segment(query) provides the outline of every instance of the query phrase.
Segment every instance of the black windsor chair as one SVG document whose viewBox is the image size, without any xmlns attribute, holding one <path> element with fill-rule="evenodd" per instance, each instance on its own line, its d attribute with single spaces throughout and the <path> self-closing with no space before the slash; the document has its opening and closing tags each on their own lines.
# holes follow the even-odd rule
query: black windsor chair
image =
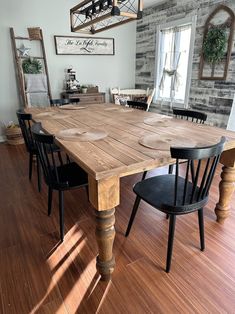
<svg viewBox="0 0 235 314">
<path fill-rule="evenodd" d="M 17 114 L 18 121 L 21 129 L 25 144 L 27 150 L 29 154 L 29 180 L 31 180 L 32 176 L 33 161 L 34 155 L 36 158 L 37 173 L 38 185 L 38 189 L 40 193 L 41 189 L 41 170 L 40 163 L 38 155 L 37 146 L 36 148 L 35 142 L 32 135 L 32 126 L 33 124 L 32 115 L 24 112 L 23 110 L 18 110 L 16 114 Z M 53 145 L 53 151 L 56 152 L 61 163 L 63 162 L 59 146 Z"/>
<path fill-rule="evenodd" d="M 181 148 L 171 147 L 171 157 L 176 159 L 176 173 L 174 174 L 161 175 L 149 178 L 139 182 L 134 186 L 133 190 L 137 196 L 134 205 L 126 232 L 126 238 L 129 234 L 135 217 L 141 200 L 143 200 L 155 208 L 165 213 L 170 216 L 167 255 L 166 272 L 170 271 L 172 253 L 173 247 L 174 233 L 176 220 L 176 216 L 198 211 L 201 250 L 203 251 L 205 247 L 204 238 L 203 207 L 208 203 L 209 192 L 218 162 L 224 146 L 225 138 L 222 137 L 220 142 L 213 146 L 197 148 Z M 187 160 L 187 164 L 184 176 L 179 176 L 179 164 L 181 159 Z M 195 167 L 195 176 L 190 181 L 190 167 L 193 163 Z M 202 162 L 204 159 L 205 163 Z"/>
<path fill-rule="evenodd" d="M 52 206 L 52 198 L 53 190 L 57 190 L 59 194 L 59 209 L 60 231 L 60 236 L 62 242 L 64 238 L 64 191 L 84 187 L 87 189 L 88 184 L 88 180 L 87 173 L 74 162 L 71 162 L 64 164 L 57 165 L 57 161 L 54 154 L 53 148 L 55 136 L 42 133 L 41 123 L 35 123 L 32 127 L 32 131 L 33 137 L 37 147 L 38 153 L 42 167 L 44 175 L 45 181 L 48 187 L 48 215 L 51 216 Z"/>
<path fill-rule="evenodd" d="M 61 98 L 63 99 L 50 99 L 50 105 L 53 106 L 61 106 L 67 104 L 71 103 L 70 102 L 70 100 L 65 98 Z"/>
<path fill-rule="evenodd" d="M 176 118 L 185 119 L 188 121 L 194 122 L 200 124 L 204 124 L 204 123 L 207 119 L 207 115 L 204 113 L 196 111 L 184 109 L 178 108 L 173 108 L 173 114 Z M 170 165 L 169 164 L 169 168 L 168 173 L 173 173 L 174 168 L 174 164 Z"/>
<path fill-rule="evenodd" d="M 132 101 L 127 101 L 127 105 L 131 108 L 137 109 L 145 111 L 147 111 L 148 107 L 148 104 L 144 102 Z"/>
</svg>

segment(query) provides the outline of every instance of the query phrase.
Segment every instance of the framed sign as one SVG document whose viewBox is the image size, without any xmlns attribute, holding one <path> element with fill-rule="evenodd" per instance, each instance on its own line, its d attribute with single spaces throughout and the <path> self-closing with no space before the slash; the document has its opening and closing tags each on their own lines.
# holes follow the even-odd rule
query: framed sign
<svg viewBox="0 0 235 314">
<path fill-rule="evenodd" d="M 85 37 L 70 36 L 54 36 L 55 41 L 56 53 L 58 55 L 113 55 L 115 54 L 114 43 L 114 39 L 112 38 Z"/>
</svg>

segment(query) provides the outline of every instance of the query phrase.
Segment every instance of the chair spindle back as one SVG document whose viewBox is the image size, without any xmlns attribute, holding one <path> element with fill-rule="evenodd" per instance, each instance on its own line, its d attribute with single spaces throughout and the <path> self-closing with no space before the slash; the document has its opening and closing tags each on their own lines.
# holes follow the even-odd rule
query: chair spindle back
<svg viewBox="0 0 235 314">
<path fill-rule="evenodd" d="M 32 123 L 32 115 L 24 112 L 20 110 L 16 112 L 20 128 L 21 128 L 22 133 L 25 143 L 26 147 L 28 152 L 31 152 L 35 147 L 34 139 L 33 138 L 31 129 Z"/>
<path fill-rule="evenodd" d="M 225 140 L 223 136 L 218 144 L 206 147 L 196 148 L 181 148 L 171 147 L 171 154 L 172 158 L 176 158 L 175 188 L 174 195 L 174 206 L 184 206 L 194 204 L 203 200 L 208 197 L 209 192 L 215 172 L 218 163 L 224 146 Z M 184 184 L 183 191 L 179 192 L 179 180 L 180 172 L 183 170 L 178 168 L 181 160 L 186 160 L 186 167 L 184 176 L 180 175 L 184 180 Z M 190 176 L 190 169 L 193 170 L 191 173 L 191 179 Z M 204 159 L 205 163 L 201 163 Z"/>
<path fill-rule="evenodd" d="M 145 111 L 147 111 L 148 107 L 148 104 L 144 102 L 132 101 L 127 101 L 127 105 L 131 108 L 137 109 Z"/>
<path fill-rule="evenodd" d="M 52 135 L 44 134 L 42 130 L 41 123 L 35 123 L 32 127 L 32 131 L 33 137 L 35 141 L 38 152 L 46 183 L 50 186 L 63 187 L 67 186 L 67 182 L 61 182 L 59 177 L 58 168 L 59 162 L 55 152 L 53 148 L 54 148 L 55 143 L 54 142 L 54 135 Z"/>
<path fill-rule="evenodd" d="M 196 111 L 184 109 L 177 108 L 173 108 L 173 113 L 177 119 L 178 117 L 182 119 L 186 118 L 186 120 L 188 120 L 192 122 L 195 122 L 200 124 L 204 124 L 204 123 L 207 119 L 207 115 L 204 113 Z"/>
</svg>

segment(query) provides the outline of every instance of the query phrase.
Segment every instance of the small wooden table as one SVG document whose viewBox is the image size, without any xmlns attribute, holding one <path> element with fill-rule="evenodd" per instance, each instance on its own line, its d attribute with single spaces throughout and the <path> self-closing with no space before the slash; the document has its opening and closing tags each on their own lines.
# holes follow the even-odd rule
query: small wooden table
<svg viewBox="0 0 235 314">
<path fill-rule="evenodd" d="M 62 129 L 81 127 L 86 129 L 97 128 L 104 130 L 108 133 L 108 137 L 102 140 L 94 142 L 71 142 L 57 139 L 58 144 L 88 173 L 89 181 L 89 200 L 95 208 L 96 220 L 96 236 L 99 252 L 97 259 L 97 268 L 103 280 L 108 280 L 114 270 L 115 262 L 112 249 L 115 235 L 115 208 L 120 202 L 120 177 L 141 172 L 173 163 L 169 151 L 154 150 L 143 146 L 138 143 L 140 137 L 153 134 L 166 135 L 170 138 L 176 136 L 184 136 L 195 144 L 206 142 L 212 144 L 216 143 L 222 135 L 228 138 L 220 162 L 224 165 L 221 176 L 219 201 L 215 209 L 218 223 L 222 223 L 229 216 L 230 208 L 230 201 L 234 190 L 235 174 L 235 133 L 206 125 L 199 125 L 183 120 L 158 115 L 154 113 L 137 110 L 126 110 L 122 107 L 111 104 L 102 104 L 98 105 L 90 105 L 84 109 L 65 112 L 71 116 L 63 120 L 41 120 L 45 132 L 55 134 Z M 144 119 L 151 118 L 158 118 L 160 122 L 155 126 L 145 124 Z M 26 111 L 32 113 L 34 120 L 39 121 L 35 118 L 35 114 L 49 109 L 30 108 Z M 52 108 L 48 110 L 61 110 L 58 108 Z"/>
</svg>

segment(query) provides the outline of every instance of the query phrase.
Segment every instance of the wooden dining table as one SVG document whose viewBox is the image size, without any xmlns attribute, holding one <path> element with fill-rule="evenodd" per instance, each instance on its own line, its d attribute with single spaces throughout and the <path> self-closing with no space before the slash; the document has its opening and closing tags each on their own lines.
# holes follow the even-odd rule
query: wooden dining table
<svg viewBox="0 0 235 314">
<path fill-rule="evenodd" d="M 95 233 L 98 246 L 98 254 L 96 263 L 97 269 L 103 280 L 109 280 L 115 266 L 115 259 L 113 255 L 113 244 L 115 236 L 115 208 L 120 202 L 120 178 L 170 164 L 176 162 L 171 158 L 169 147 L 181 141 L 182 145 L 199 146 L 216 144 L 224 135 L 227 139 L 220 161 L 223 165 L 219 189 L 220 193 L 218 202 L 215 208 L 215 214 L 219 223 L 223 223 L 229 215 L 231 198 L 234 190 L 235 174 L 235 132 L 225 130 L 207 125 L 198 124 L 150 112 L 127 108 L 108 103 L 106 104 L 95 104 L 76 110 L 63 110 L 57 107 L 45 108 L 27 108 L 27 112 L 31 113 L 34 121 L 41 122 L 45 132 L 54 134 L 57 144 L 81 167 L 88 173 L 89 187 L 89 200 L 95 209 L 96 223 Z M 61 130 L 72 129 L 76 128 L 85 132 L 96 130 L 105 131 L 107 136 L 100 140 L 82 141 L 64 139 L 57 136 Z M 152 149 L 144 142 L 151 136 L 166 144 Z M 56 112 L 63 115 L 46 118 L 38 113 Z"/>
</svg>

